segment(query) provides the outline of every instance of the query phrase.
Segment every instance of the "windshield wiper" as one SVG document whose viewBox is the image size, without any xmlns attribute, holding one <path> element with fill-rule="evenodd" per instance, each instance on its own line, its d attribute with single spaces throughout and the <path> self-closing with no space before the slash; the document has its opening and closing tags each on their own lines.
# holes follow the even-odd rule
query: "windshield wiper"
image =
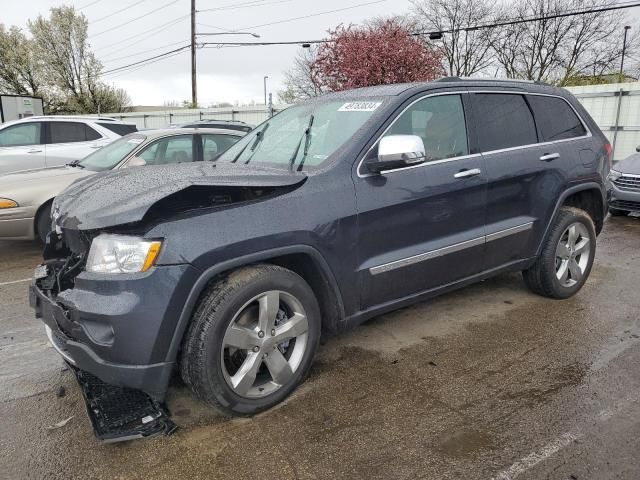
<svg viewBox="0 0 640 480">
<path fill-rule="evenodd" d="M 264 137 L 264 135 L 266 131 L 270 124 L 268 121 L 263 128 L 256 134 L 256 137 L 250 149 L 251 154 L 244 163 L 247 164 L 250 162 L 259 144 L 260 144 Z"/>
<path fill-rule="evenodd" d="M 80 162 L 82 161 L 78 159 L 66 164 L 68 166 L 74 167 L 78 167 L 84 169 L 85 167 Z"/>
<path fill-rule="evenodd" d="M 301 171 L 309 149 L 311 142 L 311 130 L 314 120 L 314 114 L 310 115 L 308 124 L 305 130 L 303 135 L 298 143 L 292 156 L 289 162 L 289 169 L 293 170 L 294 163 L 299 151 L 303 138 L 305 142 L 304 145 L 303 156 L 299 165 L 296 171 Z"/>
<path fill-rule="evenodd" d="M 260 131 L 256 133 L 256 138 L 253 143 L 251 149 L 251 151 L 255 150 L 255 148 L 259 142 L 262 135 L 268 126 L 269 124 L 267 123 L 264 128 Z M 236 163 L 241 156 L 247 148 L 249 144 L 250 143 L 247 143 L 234 158 L 230 163 Z"/>
</svg>

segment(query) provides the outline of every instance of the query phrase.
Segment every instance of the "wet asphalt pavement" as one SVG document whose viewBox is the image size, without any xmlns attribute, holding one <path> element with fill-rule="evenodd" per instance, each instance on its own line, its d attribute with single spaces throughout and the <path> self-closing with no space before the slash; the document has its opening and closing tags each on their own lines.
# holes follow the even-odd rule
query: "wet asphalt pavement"
<svg viewBox="0 0 640 480">
<path fill-rule="evenodd" d="M 46 340 L 41 322 L 34 319 L 26 298 L 27 279 L 39 257 L 37 244 L 0 242 L 0 478 L 100 478 L 111 479 L 164 478 L 393 479 L 517 479 L 640 479 L 640 218 L 611 218 L 599 240 L 596 263 L 588 283 L 575 298 L 556 302 L 529 294 L 519 275 L 506 275 L 373 320 L 353 331 L 324 341 L 308 381 L 281 406 L 252 418 L 230 419 L 194 400 L 183 386 L 176 383 L 171 389 L 168 403 L 180 430 L 171 436 L 111 445 L 101 444 L 94 438 L 75 379 Z M 62 428 L 46 428 L 70 417 Z"/>
</svg>

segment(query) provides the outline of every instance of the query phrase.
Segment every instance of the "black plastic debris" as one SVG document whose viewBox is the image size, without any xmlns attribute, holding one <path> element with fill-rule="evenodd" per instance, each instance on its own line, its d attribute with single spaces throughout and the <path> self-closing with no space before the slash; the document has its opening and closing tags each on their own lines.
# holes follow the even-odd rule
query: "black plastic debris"
<svg viewBox="0 0 640 480">
<path fill-rule="evenodd" d="M 154 436 L 161 434 L 169 435 L 178 428 L 169 418 L 169 413 L 165 406 L 154 400 L 143 391 L 109 385 L 87 372 L 73 368 L 76 377 L 81 387 L 86 404 L 88 415 L 97 438 L 105 442 L 118 442 Z"/>
</svg>

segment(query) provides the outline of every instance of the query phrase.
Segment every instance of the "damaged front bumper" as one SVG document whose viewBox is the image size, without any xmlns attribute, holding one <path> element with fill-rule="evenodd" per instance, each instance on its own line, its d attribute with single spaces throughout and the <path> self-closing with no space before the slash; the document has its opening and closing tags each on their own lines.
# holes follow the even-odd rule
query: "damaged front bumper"
<svg viewBox="0 0 640 480">
<path fill-rule="evenodd" d="M 190 289 L 180 285 L 191 285 L 198 271 L 189 265 L 157 266 L 145 273 L 116 277 L 82 272 L 73 279 L 73 286 L 58 293 L 43 288 L 42 279 L 33 281 L 29 289 L 29 299 L 36 316 L 44 322 L 47 337 L 55 349 L 73 369 L 83 390 L 89 415 L 97 437 L 106 441 L 118 441 L 172 431 L 175 427 L 169 420 L 163 402 L 175 362 L 169 353 L 179 314 Z"/>
</svg>

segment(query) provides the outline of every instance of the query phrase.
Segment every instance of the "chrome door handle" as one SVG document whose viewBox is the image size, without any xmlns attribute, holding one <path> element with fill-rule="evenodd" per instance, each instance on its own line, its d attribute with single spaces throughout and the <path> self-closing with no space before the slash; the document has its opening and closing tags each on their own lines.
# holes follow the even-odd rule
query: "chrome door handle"
<svg viewBox="0 0 640 480">
<path fill-rule="evenodd" d="M 454 175 L 454 178 L 458 179 L 471 177 L 476 176 L 481 174 L 481 170 L 477 168 L 473 169 L 463 170 Z"/>
<path fill-rule="evenodd" d="M 546 162 L 554 160 L 560 158 L 560 154 L 558 153 L 553 153 L 551 154 L 546 154 L 540 157 L 541 162 L 542 161 L 546 161 Z"/>
<path fill-rule="evenodd" d="M 40 149 L 31 149 L 26 152 L 30 154 L 36 153 L 40 153 L 43 151 Z"/>
</svg>

